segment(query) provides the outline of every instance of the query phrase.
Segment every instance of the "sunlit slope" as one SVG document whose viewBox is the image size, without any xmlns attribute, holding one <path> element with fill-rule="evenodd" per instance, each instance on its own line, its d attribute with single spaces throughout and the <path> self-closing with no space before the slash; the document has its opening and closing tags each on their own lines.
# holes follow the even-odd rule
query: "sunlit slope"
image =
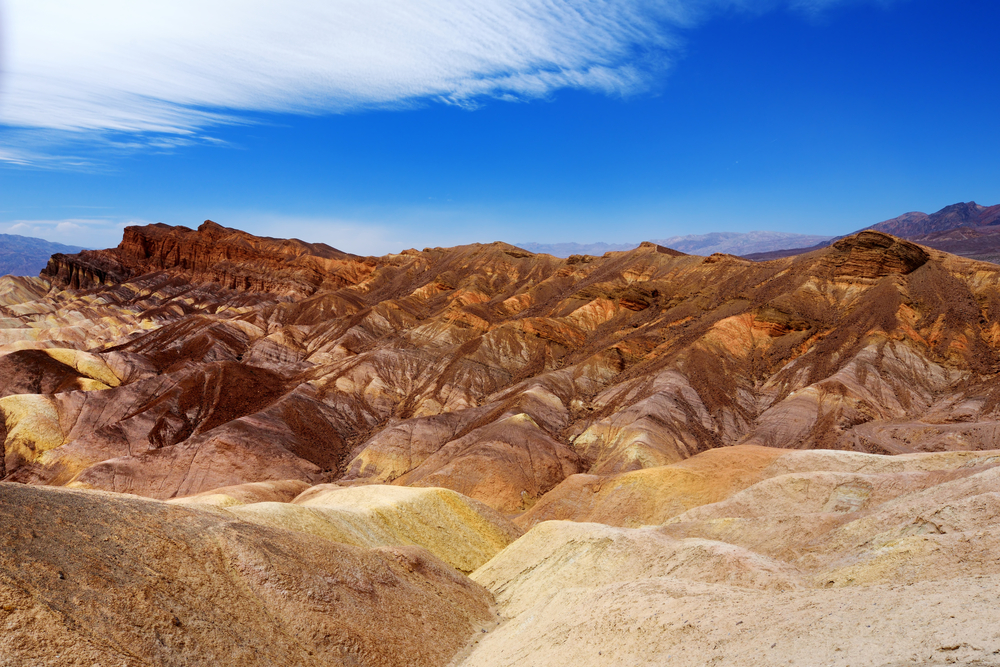
<svg viewBox="0 0 1000 667">
<path fill-rule="evenodd" d="M 995 604 L 1000 585 L 1000 452 L 923 454 L 894 457 L 817 451 L 784 453 L 763 466 L 751 456 L 739 476 L 746 484 L 737 489 L 718 460 L 695 466 L 714 451 L 688 460 L 701 478 L 686 477 L 679 490 L 670 474 L 616 498 L 613 491 L 597 499 L 589 511 L 600 516 L 602 505 L 620 505 L 624 498 L 657 496 L 691 506 L 661 524 L 669 509 L 645 514 L 647 528 L 629 528 L 565 521 L 542 521 L 471 576 L 493 592 L 505 622 L 477 645 L 462 665 L 575 665 L 622 664 L 736 665 L 819 664 L 884 665 L 921 664 L 993 664 L 1000 653 L 1000 615 Z M 640 472 L 607 481 L 611 490 L 622 479 Z M 713 494 L 718 501 L 699 504 Z"/>
<path fill-rule="evenodd" d="M 420 547 L 359 548 L 296 532 L 239 521 L 213 512 L 112 494 L 0 484 L 0 660 L 19 665 L 234 665 L 442 665 L 475 636 L 495 622 L 487 592 Z"/>
<path fill-rule="evenodd" d="M 334 485 L 321 485 L 307 489 L 292 499 L 272 491 L 270 500 L 254 487 L 264 484 L 290 486 L 295 482 L 279 483 L 260 483 L 218 490 L 198 496 L 170 501 L 175 504 L 213 506 L 228 515 L 246 522 L 301 532 L 339 543 L 369 548 L 393 546 L 421 546 L 460 571 L 467 573 L 473 571 L 521 535 L 522 531 L 504 517 L 487 506 L 451 490 L 436 488 L 409 488 L 381 485 L 347 488 Z M 237 500 L 241 496 L 251 502 L 245 503 Z"/>
</svg>

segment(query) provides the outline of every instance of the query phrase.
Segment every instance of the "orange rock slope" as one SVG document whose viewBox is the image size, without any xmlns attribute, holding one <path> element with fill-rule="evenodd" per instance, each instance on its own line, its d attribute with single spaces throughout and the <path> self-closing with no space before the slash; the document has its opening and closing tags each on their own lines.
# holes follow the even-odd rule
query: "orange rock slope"
<svg viewBox="0 0 1000 667">
<path fill-rule="evenodd" d="M 321 245 L 261 238 L 206 222 L 196 231 L 159 225 L 128 228 L 118 249 L 54 256 L 41 278 L 0 280 L 2 373 L 0 380 L 5 455 L 0 477 L 9 481 L 120 491 L 163 499 L 244 483 L 277 480 L 448 487 L 511 515 L 525 512 L 561 482 L 582 489 L 593 480 L 679 462 L 707 449 L 739 444 L 798 449 L 821 448 L 887 453 L 990 448 L 995 440 L 1000 396 L 993 381 L 1000 359 L 1000 267 L 952 256 L 869 230 L 808 254 L 759 264 L 726 255 L 688 256 L 648 242 L 633 251 L 558 259 L 501 243 L 415 250 L 377 258 L 352 256 Z"/>
</svg>

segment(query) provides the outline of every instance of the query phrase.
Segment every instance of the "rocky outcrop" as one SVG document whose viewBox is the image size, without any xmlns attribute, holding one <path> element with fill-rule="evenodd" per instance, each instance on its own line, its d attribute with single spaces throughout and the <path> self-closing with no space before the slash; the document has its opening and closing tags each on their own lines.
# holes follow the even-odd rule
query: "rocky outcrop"
<svg viewBox="0 0 1000 667">
<path fill-rule="evenodd" d="M 113 251 L 104 250 L 100 251 L 84 250 L 79 253 L 70 255 L 58 253 L 52 255 L 40 275 L 58 285 L 71 289 L 86 289 L 123 282 L 135 276 L 118 259 Z"/>
<path fill-rule="evenodd" d="M 374 263 L 342 252 L 323 244 L 311 244 L 296 240 L 262 238 L 206 221 L 196 230 L 159 224 L 126 227 L 121 245 L 113 250 L 84 251 L 76 255 L 54 254 L 42 275 L 57 284 L 74 289 L 85 289 L 122 282 L 150 272 L 163 271 L 194 281 L 214 282 L 228 289 L 294 295 L 309 295 L 322 288 L 335 288 L 358 282 L 372 270 Z"/>
<path fill-rule="evenodd" d="M 928 253 L 918 245 L 904 241 L 883 233 L 872 231 L 864 231 L 834 243 L 831 251 L 826 253 L 824 259 L 836 278 L 852 278 L 875 279 L 894 274 L 909 274 L 927 262 L 929 258 Z"/>
</svg>

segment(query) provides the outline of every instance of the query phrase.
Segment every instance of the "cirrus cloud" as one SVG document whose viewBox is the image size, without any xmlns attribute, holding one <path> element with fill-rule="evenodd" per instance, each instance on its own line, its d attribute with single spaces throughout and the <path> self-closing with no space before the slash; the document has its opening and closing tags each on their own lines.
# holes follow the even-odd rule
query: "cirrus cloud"
<svg viewBox="0 0 1000 667">
<path fill-rule="evenodd" d="M 3 6 L 3 73 L 0 79 L 0 124 L 9 128 L 94 134 L 137 133 L 198 137 L 211 125 L 245 122 L 247 112 L 334 113 L 364 108 L 401 106 L 431 100 L 474 107 L 481 98 L 520 99 L 542 97 L 559 88 L 575 88 L 622 95 L 644 90 L 654 73 L 667 67 L 677 48 L 676 30 L 691 26 L 713 11 L 734 8 L 758 12 L 781 7 L 813 9 L 843 0 L 475 0 L 205 0 L 66 2 L 62 0 L 9 0 Z M 14 151 L 0 158 L 15 164 L 25 156 Z"/>
<path fill-rule="evenodd" d="M 655 3 L 596 0 L 509 0 L 483 3 L 477 0 L 289 0 L 283 3 L 261 0 L 172 0 L 168 3 L 137 3 L 127 0 L 69 3 L 59 0 L 10 0 L 6 6 L 6 69 L 0 101 L 0 121 L 9 126 L 77 130 L 113 130 L 131 132 L 192 133 L 210 124 L 234 122 L 240 111 L 315 112 L 397 104 L 428 97 L 464 104 L 476 96 L 506 94 L 533 97 L 564 86 L 628 92 L 640 81 L 631 62 L 636 48 L 665 48 L 671 44 L 662 27 L 687 23 L 694 17 L 688 3 L 673 1 Z"/>
</svg>

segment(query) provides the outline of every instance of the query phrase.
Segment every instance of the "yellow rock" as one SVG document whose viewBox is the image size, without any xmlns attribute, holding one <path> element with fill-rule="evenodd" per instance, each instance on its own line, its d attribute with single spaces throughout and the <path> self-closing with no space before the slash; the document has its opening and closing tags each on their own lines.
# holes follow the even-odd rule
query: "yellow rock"
<svg viewBox="0 0 1000 667">
<path fill-rule="evenodd" d="M 203 507 L 227 507 L 266 502 L 288 502 L 309 488 L 309 484 L 300 480 L 279 480 L 248 483 L 218 488 L 191 496 L 165 501 L 171 504 L 197 505 Z"/>
<path fill-rule="evenodd" d="M 377 485 L 344 488 L 333 485 L 320 485 L 305 492 L 291 503 L 268 502 L 226 507 L 226 512 L 244 521 L 306 533 L 333 541 L 367 548 L 404 545 L 421 546 L 462 572 L 470 573 L 521 535 L 521 531 L 498 513 L 483 504 L 450 490 L 438 488 L 417 488 Z"/>
<path fill-rule="evenodd" d="M 559 502 L 580 501 L 585 514 L 623 522 L 631 510 L 644 519 L 664 517 L 686 504 L 702 503 L 657 527 L 631 528 L 561 521 L 542 521 L 470 576 L 493 592 L 505 622 L 475 645 L 460 667 L 643 665 L 651 664 L 748 666 L 849 664 L 873 667 L 900 663 L 901 656 L 930 656 L 928 664 L 993 664 L 1000 651 L 1000 638 L 993 630 L 1000 621 L 995 600 L 1000 591 L 1000 459 L 997 451 L 920 454 L 890 457 L 839 451 L 776 452 L 770 457 L 752 447 L 694 457 L 682 464 L 603 478 L 590 474 L 563 489 Z"/>
<path fill-rule="evenodd" d="M 474 581 L 493 591 L 504 616 L 513 617 L 555 596 L 565 588 L 583 585 L 594 587 L 621 582 L 668 576 L 761 590 L 792 590 L 800 587 L 798 572 L 786 564 L 733 545 L 704 539 L 674 539 L 649 528 L 634 529 L 610 527 L 602 524 L 561 521 L 548 521 L 537 525 L 499 554 L 470 575 Z"/>
<path fill-rule="evenodd" d="M 121 381 L 101 358 L 94 354 L 79 350 L 63 348 L 49 348 L 44 351 L 55 360 L 73 368 L 83 375 L 103 384 L 103 388 L 120 386 Z"/>
<path fill-rule="evenodd" d="M 416 547 L 361 549 L 298 533 L 240 522 L 219 513 L 116 494 L 76 491 L 0 482 L 0 629 L 0 664 L 60 667 L 69 665 L 147 667 L 163 665 L 266 667 L 314 667 L 337 665 L 440 667 L 495 622 L 488 593 L 424 550 Z"/>
<path fill-rule="evenodd" d="M 60 427 L 59 416 L 54 402 L 44 395 L 23 394 L 0 398 L 0 407 L 6 427 L 7 436 L 3 446 L 7 457 L 12 454 L 28 462 L 40 461 L 45 453 L 63 444 L 64 435 Z"/>
</svg>

